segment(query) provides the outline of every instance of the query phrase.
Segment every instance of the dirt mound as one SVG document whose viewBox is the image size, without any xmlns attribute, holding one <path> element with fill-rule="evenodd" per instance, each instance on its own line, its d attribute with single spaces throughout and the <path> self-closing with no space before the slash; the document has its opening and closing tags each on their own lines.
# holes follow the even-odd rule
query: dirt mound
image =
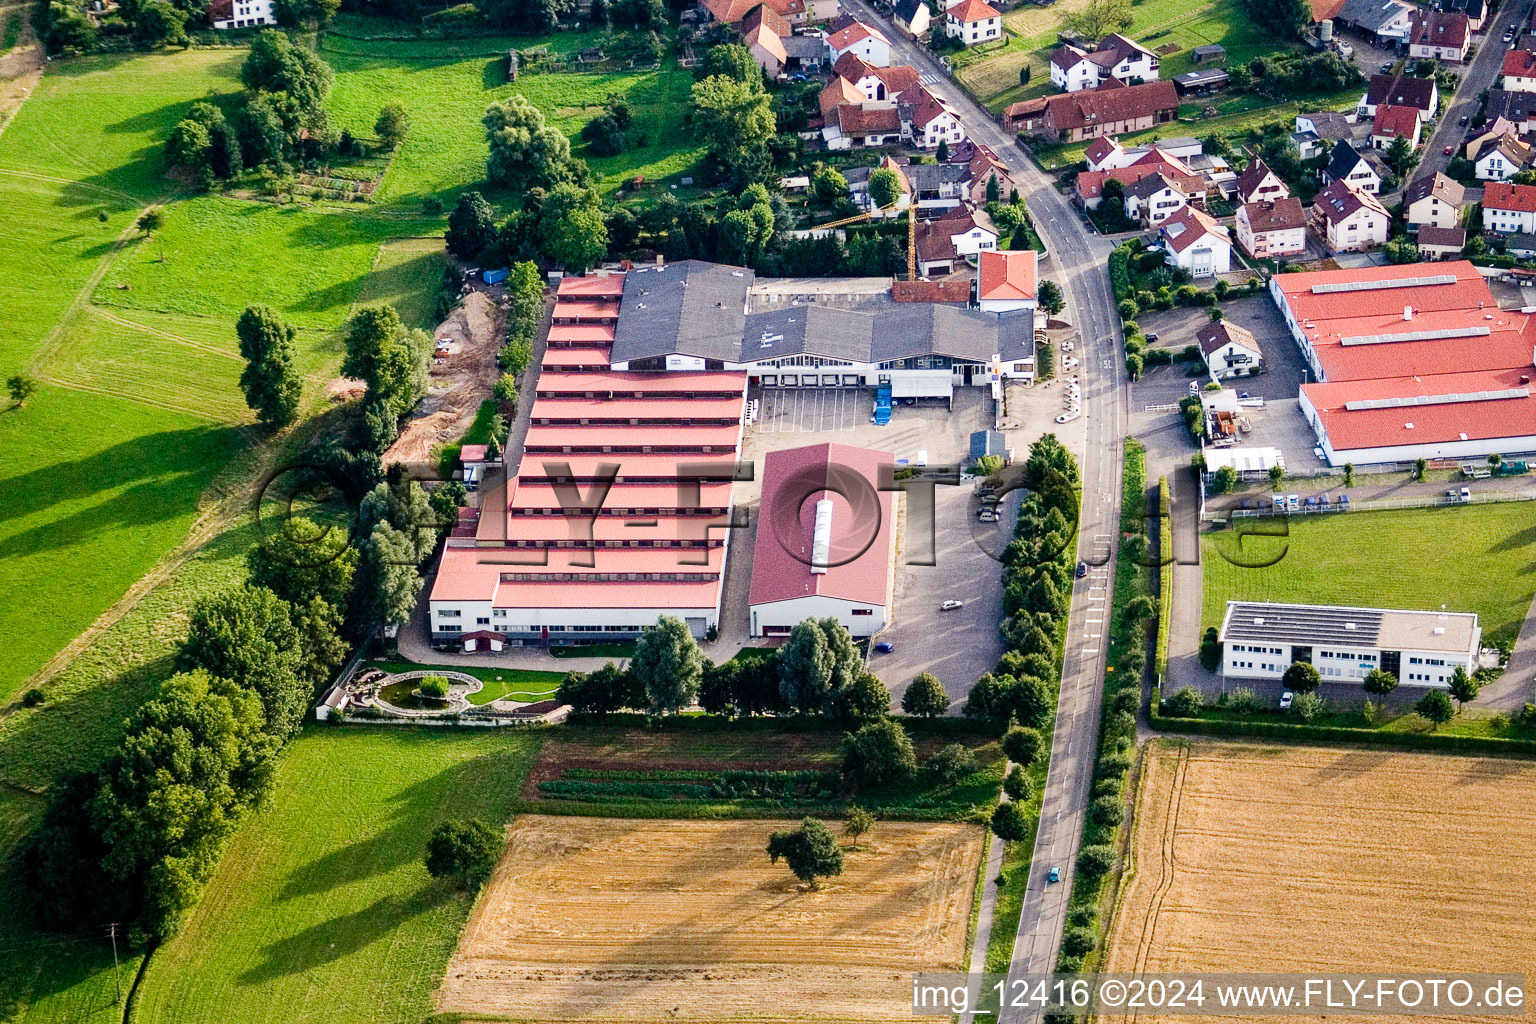
<svg viewBox="0 0 1536 1024">
<path fill-rule="evenodd" d="M 492 388 L 501 373 L 495 357 L 505 338 L 505 312 L 485 294 L 474 290 L 433 333 L 440 347 L 431 370 L 430 392 L 403 426 L 400 436 L 383 456 L 384 464 L 427 461 L 434 446 L 456 440 L 470 426 L 482 402 L 491 397 Z"/>
</svg>

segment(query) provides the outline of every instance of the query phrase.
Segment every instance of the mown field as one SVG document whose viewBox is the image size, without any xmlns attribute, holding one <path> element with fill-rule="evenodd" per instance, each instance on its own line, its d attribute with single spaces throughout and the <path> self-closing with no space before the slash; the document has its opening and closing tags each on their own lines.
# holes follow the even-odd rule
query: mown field
<svg viewBox="0 0 1536 1024">
<path fill-rule="evenodd" d="M 784 819 L 718 822 L 559 818 L 523 815 L 515 819 L 505 854 L 465 933 L 436 1001 L 438 1011 L 465 1019 L 792 1020 L 911 1019 L 911 971 L 957 969 L 963 961 L 965 932 L 984 831 L 976 825 L 883 822 L 845 857 L 844 873 L 809 891 L 764 852 L 771 831 L 795 826 Z"/>
<path fill-rule="evenodd" d="M 1203 535 L 1203 626 L 1219 625 L 1228 600 L 1257 600 L 1433 610 L 1444 604 L 1448 610 L 1477 612 L 1486 643 L 1513 642 L 1536 591 L 1536 515 L 1526 502 L 1362 513 L 1288 520 L 1289 537 L 1238 536 L 1231 530 Z M 1251 569 L 1233 562 L 1258 563 L 1278 559 L 1273 565 Z"/>
<path fill-rule="evenodd" d="M 308 1020 L 330 1022 L 418 1022 L 427 1016 L 430 998 L 470 910 L 469 900 L 429 877 L 422 863 L 426 838 L 436 824 L 448 818 L 481 817 L 498 825 L 507 820 L 541 738 L 536 730 L 329 729 L 316 726 L 301 734 L 285 753 L 272 803 L 245 823 L 196 911 L 180 934 L 154 954 L 137 995 L 136 1020 L 179 1024 Z"/>
<path fill-rule="evenodd" d="M 1103 971 L 1119 973 L 1194 972 L 1305 972 L 1369 974 L 1409 970 L 1442 972 L 1532 972 L 1536 937 L 1527 908 L 1536 896 L 1536 882 L 1526 868 L 1536 848 L 1528 823 L 1536 813 L 1536 765 L 1512 760 L 1275 745 L 1154 741 L 1148 748 L 1136 809 L 1132 856 L 1135 870 L 1123 890 Z M 1330 1022 L 1380 1019 L 1329 1012 Z M 1449 1021 L 1469 1018 L 1446 1013 L 1416 1019 Z M 1178 1020 L 1142 1013 L 1136 1020 Z"/>
</svg>

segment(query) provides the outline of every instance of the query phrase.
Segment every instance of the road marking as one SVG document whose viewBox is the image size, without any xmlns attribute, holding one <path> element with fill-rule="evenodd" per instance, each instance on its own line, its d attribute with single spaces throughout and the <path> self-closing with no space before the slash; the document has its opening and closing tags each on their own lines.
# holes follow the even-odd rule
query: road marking
<svg viewBox="0 0 1536 1024">
<path fill-rule="evenodd" d="M 1100 651 L 1096 648 L 1083 648 L 1081 651 L 1082 654 L 1096 654 Z"/>
<path fill-rule="evenodd" d="M 920 75 L 920 83 L 924 85 L 931 85 L 939 81 L 939 76 L 931 72 L 925 72 Z"/>
</svg>

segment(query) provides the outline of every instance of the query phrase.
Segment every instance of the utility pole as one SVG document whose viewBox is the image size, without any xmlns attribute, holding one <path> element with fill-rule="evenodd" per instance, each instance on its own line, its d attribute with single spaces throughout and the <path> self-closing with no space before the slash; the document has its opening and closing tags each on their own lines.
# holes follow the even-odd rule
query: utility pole
<svg viewBox="0 0 1536 1024">
<path fill-rule="evenodd" d="M 117 922 L 109 924 L 109 933 L 112 943 L 114 959 L 114 979 L 116 984 L 117 1002 L 120 1012 L 122 1008 L 122 995 L 119 968 L 118 954 L 116 942 L 116 934 Z"/>
</svg>

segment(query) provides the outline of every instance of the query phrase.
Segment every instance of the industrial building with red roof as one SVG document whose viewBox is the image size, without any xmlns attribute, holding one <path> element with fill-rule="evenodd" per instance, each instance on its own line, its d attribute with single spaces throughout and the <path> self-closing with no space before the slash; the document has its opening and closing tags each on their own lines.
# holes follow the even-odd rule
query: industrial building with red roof
<svg viewBox="0 0 1536 1024">
<path fill-rule="evenodd" d="M 893 455 L 884 451 L 832 443 L 773 451 L 766 456 L 749 597 L 752 636 L 786 635 L 805 618 L 835 617 L 855 638 L 873 635 L 888 623 L 893 605 L 895 553 Z"/>
<path fill-rule="evenodd" d="M 1536 405 L 1529 390 L 1536 357 L 1536 318 L 1524 312 L 1501 310 L 1477 267 L 1466 261 L 1277 275 L 1270 280 L 1271 292 L 1316 381 L 1300 386 L 1300 406 L 1332 465 L 1411 462 L 1419 458 L 1478 458 L 1536 451 Z"/>
</svg>

